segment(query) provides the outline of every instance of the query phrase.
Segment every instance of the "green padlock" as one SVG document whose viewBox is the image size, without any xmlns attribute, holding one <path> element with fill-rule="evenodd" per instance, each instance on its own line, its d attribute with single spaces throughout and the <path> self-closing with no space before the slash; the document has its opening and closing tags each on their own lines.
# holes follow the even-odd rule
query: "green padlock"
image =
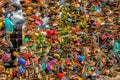
<svg viewBox="0 0 120 80">
<path fill-rule="evenodd" d="M 25 42 L 29 42 L 29 38 L 28 37 L 24 37 L 23 41 Z"/>
</svg>

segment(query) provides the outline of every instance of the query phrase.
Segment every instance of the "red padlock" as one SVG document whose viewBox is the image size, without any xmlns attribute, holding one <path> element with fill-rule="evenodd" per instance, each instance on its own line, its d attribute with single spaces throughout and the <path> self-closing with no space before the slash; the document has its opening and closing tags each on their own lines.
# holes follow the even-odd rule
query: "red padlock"
<svg viewBox="0 0 120 80">
<path fill-rule="evenodd" d="M 52 36 L 52 40 L 55 41 L 58 39 L 54 36 Z"/>
<path fill-rule="evenodd" d="M 72 32 L 76 32 L 75 33 L 80 31 L 76 28 L 72 28 Z"/>
<path fill-rule="evenodd" d="M 100 27 L 100 23 L 98 22 L 97 21 L 95 25 L 97 28 Z"/>
<path fill-rule="evenodd" d="M 30 16 L 34 19 L 36 19 L 38 17 L 35 15 Z"/>
<path fill-rule="evenodd" d="M 71 61 L 70 60 L 66 60 L 65 63 L 66 65 L 71 64 Z"/>
<path fill-rule="evenodd" d="M 38 63 L 39 59 L 40 58 L 35 58 L 33 59 L 34 63 Z"/>
<path fill-rule="evenodd" d="M 2 36 L 2 31 L 0 31 L 0 36 Z"/>
<path fill-rule="evenodd" d="M 26 61 L 26 65 L 25 63 L 26 66 L 30 65 L 30 60 L 28 58 Z"/>
<path fill-rule="evenodd" d="M 27 59 L 30 57 L 30 54 L 26 53 L 24 53 L 23 56 L 26 60 Z"/>
<path fill-rule="evenodd" d="M 49 30 L 47 31 L 46 32 L 47 36 L 49 37 L 53 36 L 58 32 L 55 30 Z"/>
<path fill-rule="evenodd" d="M 105 33 L 102 37 L 102 40 L 106 40 L 108 37 L 107 33 L 106 35 Z"/>
<path fill-rule="evenodd" d="M 63 78 L 64 76 L 64 74 L 63 73 L 59 73 L 57 74 L 58 78 Z"/>
<path fill-rule="evenodd" d="M 37 3 L 41 2 L 39 1 L 41 0 L 36 0 Z"/>
</svg>

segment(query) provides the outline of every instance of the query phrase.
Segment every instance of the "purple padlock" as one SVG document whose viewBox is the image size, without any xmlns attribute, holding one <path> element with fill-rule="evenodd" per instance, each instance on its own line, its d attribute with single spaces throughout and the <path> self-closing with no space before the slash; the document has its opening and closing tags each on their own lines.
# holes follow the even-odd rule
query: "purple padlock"
<svg viewBox="0 0 120 80">
<path fill-rule="evenodd" d="M 53 60 L 52 60 L 48 62 L 47 65 L 47 69 L 50 70 L 51 69 L 50 66 L 52 66 L 56 64 L 57 63 Z"/>
</svg>

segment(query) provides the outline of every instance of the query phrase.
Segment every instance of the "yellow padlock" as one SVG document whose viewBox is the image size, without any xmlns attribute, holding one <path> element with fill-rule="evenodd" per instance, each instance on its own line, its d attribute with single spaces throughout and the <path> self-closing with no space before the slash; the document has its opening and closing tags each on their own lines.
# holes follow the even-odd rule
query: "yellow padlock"
<svg viewBox="0 0 120 80">
<path fill-rule="evenodd" d="M 60 58 L 60 55 L 58 54 L 54 54 L 55 59 L 56 58 Z"/>
<path fill-rule="evenodd" d="M 85 65 L 82 70 L 83 75 L 86 71 Z"/>
<path fill-rule="evenodd" d="M 77 79 L 79 80 L 83 80 L 81 77 L 77 76 Z"/>
<path fill-rule="evenodd" d="M 74 60 L 72 59 L 71 61 L 73 65 L 76 65 Z"/>
<path fill-rule="evenodd" d="M 23 80 L 22 77 L 23 76 L 20 76 L 20 80 Z"/>
<path fill-rule="evenodd" d="M 1 21 L 0 23 L 0 29 L 4 28 L 3 27 L 3 23 Z"/>
<path fill-rule="evenodd" d="M 55 78 L 50 78 L 50 80 L 55 80 Z"/>
<path fill-rule="evenodd" d="M 66 14 L 69 15 L 71 17 L 73 16 L 69 13 Z"/>
<path fill-rule="evenodd" d="M 93 74 L 91 70 L 88 70 L 88 72 L 91 76 Z"/>
<path fill-rule="evenodd" d="M 80 7 L 80 4 L 76 4 L 75 7 Z"/>
<path fill-rule="evenodd" d="M 38 77 L 40 79 L 42 79 L 42 76 L 39 72 Z"/>
<path fill-rule="evenodd" d="M 46 76 L 46 80 L 49 80 L 49 78 L 47 74 Z"/>
<path fill-rule="evenodd" d="M 11 75 L 8 75 L 7 78 L 7 80 L 12 80 Z"/>
<path fill-rule="evenodd" d="M 14 69 L 10 68 L 9 73 L 11 76 L 13 74 L 13 70 Z"/>
<path fill-rule="evenodd" d="M 36 33 L 34 34 L 37 36 L 40 34 Z"/>
</svg>

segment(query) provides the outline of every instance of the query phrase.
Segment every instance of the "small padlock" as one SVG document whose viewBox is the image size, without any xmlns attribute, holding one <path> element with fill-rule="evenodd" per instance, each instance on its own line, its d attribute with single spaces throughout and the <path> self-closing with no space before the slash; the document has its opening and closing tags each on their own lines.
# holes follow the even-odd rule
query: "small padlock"
<svg viewBox="0 0 120 80">
<path fill-rule="evenodd" d="M 39 69 L 36 65 L 35 69 L 35 73 L 39 73 Z"/>
<path fill-rule="evenodd" d="M 39 72 L 38 77 L 40 79 L 42 79 L 43 78 L 41 74 Z"/>
<path fill-rule="evenodd" d="M 0 73 L 4 71 L 5 69 L 6 68 L 2 65 L 0 65 Z"/>
<path fill-rule="evenodd" d="M 13 54 L 15 57 L 19 57 L 19 55 L 20 57 L 19 52 L 15 52 L 14 50 Z"/>
</svg>

